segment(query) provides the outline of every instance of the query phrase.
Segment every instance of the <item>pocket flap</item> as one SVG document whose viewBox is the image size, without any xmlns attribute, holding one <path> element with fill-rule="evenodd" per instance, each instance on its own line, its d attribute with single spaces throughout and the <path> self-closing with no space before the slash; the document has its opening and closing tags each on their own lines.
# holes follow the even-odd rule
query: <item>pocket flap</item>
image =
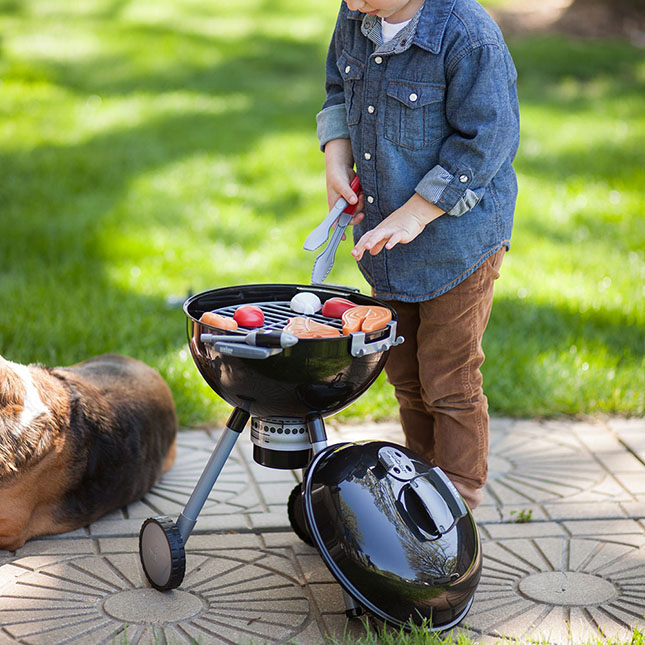
<svg viewBox="0 0 645 645">
<path fill-rule="evenodd" d="M 436 85 L 394 81 L 390 81 L 387 88 L 387 94 L 410 108 L 416 108 L 424 106 L 428 104 L 443 100 L 444 88 Z"/>
<path fill-rule="evenodd" d="M 337 66 L 341 75 L 344 80 L 358 80 L 362 78 L 364 67 L 362 63 L 356 59 L 347 55 L 344 52 L 337 61 Z"/>
</svg>

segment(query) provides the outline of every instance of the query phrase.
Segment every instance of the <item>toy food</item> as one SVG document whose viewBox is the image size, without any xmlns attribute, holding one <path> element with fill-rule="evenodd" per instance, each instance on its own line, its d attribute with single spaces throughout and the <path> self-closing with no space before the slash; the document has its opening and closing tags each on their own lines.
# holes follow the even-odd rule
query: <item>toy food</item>
<svg viewBox="0 0 645 645">
<path fill-rule="evenodd" d="M 343 335 L 348 335 L 351 333 L 359 331 L 368 332 L 375 331 L 384 328 L 388 322 L 392 319 L 391 311 L 383 307 L 373 306 L 356 306 L 349 309 L 342 314 L 343 331 Z"/>
<path fill-rule="evenodd" d="M 321 314 L 327 317 L 340 319 L 345 311 L 350 308 L 358 306 L 356 304 L 344 298 L 338 297 L 333 297 L 327 300 L 322 306 Z"/>
<path fill-rule="evenodd" d="M 290 302 L 290 307 L 294 312 L 309 315 L 311 315 L 317 312 L 321 309 L 321 302 L 319 298 L 316 294 L 309 292 L 302 292 L 295 295 Z"/>
<path fill-rule="evenodd" d="M 292 334 L 299 338 L 329 338 L 342 336 L 339 330 L 326 324 L 320 323 L 310 318 L 298 316 L 290 319 L 288 323 L 283 330 Z"/>
<path fill-rule="evenodd" d="M 234 330 L 238 329 L 238 323 L 232 318 L 222 316 L 213 312 L 204 312 L 200 318 L 200 322 L 220 329 L 229 330 Z"/>
<path fill-rule="evenodd" d="M 242 305 L 236 309 L 233 316 L 238 325 L 245 327 L 261 327 L 264 323 L 264 314 L 258 306 L 252 305 Z"/>
<path fill-rule="evenodd" d="M 384 328 L 392 319 L 391 311 L 383 307 L 370 307 L 361 325 L 361 331 L 368 332 L 376 331 Z"/>
</svg>

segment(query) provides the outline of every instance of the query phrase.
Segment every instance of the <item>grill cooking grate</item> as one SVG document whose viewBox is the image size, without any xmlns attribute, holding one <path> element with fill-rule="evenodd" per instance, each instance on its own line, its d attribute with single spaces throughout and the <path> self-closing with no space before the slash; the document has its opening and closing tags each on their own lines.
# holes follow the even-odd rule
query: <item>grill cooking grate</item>
<svg viewBox="0 0 645 645">
<path fill-rule="evenodd" d="M 292 311 L 289 301 L 271 301 L 267 302 L 244 303 L 246 305 L 253 305 L 258 307 L 263 311 L 265 319 L 265 324 L 259 328 L 252 328 L 253 330 L 272 331 L 280 331 L 286 326 L 290 318 L 305 315 Z M 342 331 L 342 320 L 328 317 L 318 313 L 311 315 L 307 315 L 307 317 L 340 330 Z M 215 313 L 223 316 L 232 318 L 237 308 L 243 305 L 235 304 L 212 310 Z M 244 327 L 240 326 L 241 329 L 252 329 Z"/>
</svg>

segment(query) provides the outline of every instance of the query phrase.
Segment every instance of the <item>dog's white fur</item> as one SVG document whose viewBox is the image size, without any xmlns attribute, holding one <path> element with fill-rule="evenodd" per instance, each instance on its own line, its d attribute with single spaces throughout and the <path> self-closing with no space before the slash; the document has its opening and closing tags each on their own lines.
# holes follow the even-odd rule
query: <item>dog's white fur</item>
<svg viewBox="0 0 645 645">
<path fill-rule="evenodd" d="M 39 415 L 48 413 L 49 409 L 43 402 L 38 391 L 35 386 L 28 367 L 23 365 L 16 364 L 6 360 L 6 364 L 21 381 L 25 390 L 25 395 L 22 410 L 18 421 L 23 428 L 28 428 Z"/>
</svg>

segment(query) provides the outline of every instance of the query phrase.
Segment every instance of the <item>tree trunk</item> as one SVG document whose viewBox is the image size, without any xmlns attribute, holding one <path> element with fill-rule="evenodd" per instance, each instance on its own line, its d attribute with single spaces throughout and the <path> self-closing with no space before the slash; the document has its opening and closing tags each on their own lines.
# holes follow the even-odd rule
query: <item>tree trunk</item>
<svg viewBox="0 0 645 645">
<path fill-rule="evenodd" d="M 645 0 L 574 0 L 557 22 L 556 26 L 569 32 L 589 36 L 605 36 L 626 35 L 631 36 L 645 33 Z"/>
</svg>

